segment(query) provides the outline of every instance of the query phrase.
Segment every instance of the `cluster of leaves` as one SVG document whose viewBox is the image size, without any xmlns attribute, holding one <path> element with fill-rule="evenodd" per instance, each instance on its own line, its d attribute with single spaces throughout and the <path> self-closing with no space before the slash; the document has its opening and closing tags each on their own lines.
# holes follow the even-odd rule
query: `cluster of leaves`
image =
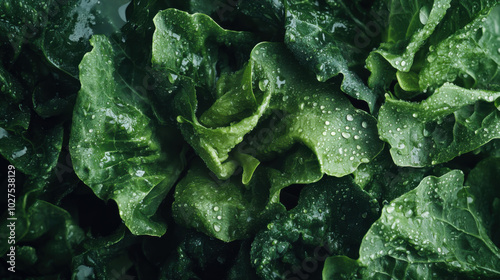
<svg viewBox="0 0 500 280">
<path fill-rule="evenodd" d="M 496 0 L 419 0 L 415 1 L 277 0 L 204 1 L 149 0 L 119 1 L 78 0 L 6 1 L 0 2 L 0 150 L 2 165 L 12 164 L 16 169 L 16 273 L 8 272 L 5 260 L 0 268 L 1 279 L 343 279 L 500 279 L 500 190 L 497 186 L 500 175 L 500 2 Z M 2 241 L 0 252 L 5 257 L 11 246 Z M 0 234 L 8 237 L 5 212 Z"/>
</svg>

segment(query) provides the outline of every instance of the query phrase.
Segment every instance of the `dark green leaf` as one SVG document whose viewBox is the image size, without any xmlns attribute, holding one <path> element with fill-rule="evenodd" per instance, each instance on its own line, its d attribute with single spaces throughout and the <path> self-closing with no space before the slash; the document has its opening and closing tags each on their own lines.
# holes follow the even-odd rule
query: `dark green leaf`
<svg viewBox="0 0 500 280">
<path fill-rule="evenodd" d="M 371 197 L 357 186 L 348 178 L 339 178 L 327 177 L 321 181 L 305 187 L 302 192 L 297 206 L 286 214 L 268 224 L 267 229 L 259 233 L 252 244 L 251 256 L 252 262 L 257 271 L 258 275 L 264 279 L 286 279 L 300 276 L 301 278 L 319 276 L 317 267 L 331 254 L 342 254 L 355 255 L 362 238 L 377 215 L 376 209 L 377 205 Z"/>
<path fill-rule="evenodd" d="M 330 1 L 329 6 L 319 5 L 314 1 L 286 1 L 286 25 L 285 42 L 300 63 L 316 74 L 319 81 L 325 81 L 339 74 L 343 74 L 342 90 L 350 96 L 367 102 L 371 112 L 375 110 L 377 99 L 376 93 L 369 89 L 354 71 L 354 67 L 363 63 L 376 38 L 361 39 L 367 29 L 360 21 L 359 14 L 364 15 L 360 12 L 359 1 Z"/>
<path fill-rule="evenodd" d="M 283 210 L 281 205 L 275 203 L 277 199 L 270 197 L 269 188 L 265 183 L 254 178 L 247 190 L 241 183 L 234 180 L 220 181 L 200 162 L 196 162 L 190 169 L 187 174 L 178 184 L 175 191 L 175 201 L 172 206 L 174 217 L 179 224 L 194 228 L 208 235 L 227 242 L 248 237 L 257 231 L 259 227 L 266 223 L 276 214 Z"/>
<path fill-rule="evenodd" d="M 500 112 L 491 103 L 500 96 L 500 92 L 494 92 L 478 90 L 469 90 L 450 84 L 443 84 L 431 97 L 419 103 L 400 101 L 388 98 L 380 110 L 379 119 L 379 129 L 380 137 L 391 145 L 391 154 L 395 163 L 400 166 L 409 166 L 418 167 L 434 165 L 448 161 L 459 155 L 473 150 L 496 138 L 500 138 Z"/>
<path fill-rule="evenodd" d="M 177 179 L 182 169 L 180 147 L 175 129 L 165 126 L 159 125 L 151 112 L 151 106 L 133 87 L 136 82 L 133 76 L 119 71 L 121 66 L 127 65 L 123 53 L 115 49 L 108 39 L 102 36 L 94 36 L 91 42 L 95 48 L 84 57 L 80 65 L 80 78 L 82 85 L 75 107 L 70 143 L 71 154 L 75 170 L 78 176 L 103 200 L 113 199 L 117 202 L 121 216 L 133 234 L 146 234 L 160 236 L 165 232 L 166 225 L 155 216 L 156 209 Z"/>
<path fill-rule="evenodd" d="M 486 208 L 481 204 L 492 201 L 477 200 L 473 193 L 488 193 L 494 185 L 487 185 L 486 191 L 479 185 L 464 187 L 464 176 L 461 171 L 455 170 L 440 177 L 426 177 L 417 188 L 403 195 L 384 207 L 380 219 L 374 223 L 364 238 L 360 250 L 360 257 L 356 264 L 348 260 L 351 270 L 347 271 L 340 263 L 346 260 L 338 257 L 327 260 L 324 272 L 324 279 L 338 279 L 338 274 L 349 275 L 357 275 L 355 279 L 458 279 L 470 278 L 475 279 L 489 279 L 498 278 L 500 274 L 500 250 L 492 241 L 489 235 L 492 217 L 480 210 Z"/>
</svg>

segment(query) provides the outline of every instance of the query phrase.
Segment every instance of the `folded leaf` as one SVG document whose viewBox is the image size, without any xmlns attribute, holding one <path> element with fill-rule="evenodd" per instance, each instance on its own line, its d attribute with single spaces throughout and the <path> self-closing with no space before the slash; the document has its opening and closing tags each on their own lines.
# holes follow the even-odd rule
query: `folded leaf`
<svg viewBox="0 0 500 280">
<path fill-rule="evenodd" d="M 451 5 L 452 0 L 431 0 L 403 1 L 387 0 L 383 2 L 387 4 L 385 7 L 389 8 L 389 24 L 385 40 L 375 52 L 383 56 L 392 66 L 400 71 L 407 72 L 412 67 L 414 57 L 418 50 L 423 46 L 434 31 L 447 12 Z"/>
<path fill-rule="evenodd" d="M 403 195 L 384 207 L 380 219 L 373 224 L 363 240 L 358 261 L 347 261 L 343 258 L 334 257 L 327 260 L 323 272 L 323 279 L 455 279 L 491 279 L 500 277 L 500 250 L 490 239 L 488 226 L 492 217 L 479 210 L 483 201 L 478 201 L 472 193 L 477 192 L 490 191 L 479 189 L 480 186 L 463 187 L 464 177 L 462 171 L 454 170 L 440 177 L 426 177 L 417 188 Z M 348 263 L 350 270 L 346 269 L 344 262 Z M 494 185 L 488 185 L 489 190 Z"/>
<path fill-rule="evenodd" d="M 49 2 L 47 11 L 40 15 L 46 17 L 42 23 L 40 32 L 41 36 L 37 39 L 36 43 L 50 63 L 56 67 L 78 79 L 78 66 L 84 54 L 91 50 L 91 46 L 88 42 L 92 35 L 97 34 L 110 35 L 114 32 L 118 31 L 125 23 L 125 19 L 120 17 L 119 7 L 129 2 L 125 0 L 111 1 L 113 2 L 95 0 L 83 1 L 76 0 L 54 1 L 44 1 Z"/>
<path fill-rule="evenodd" d="M 175 200 L 172 206 L 174 216 L 177 222 L 188 227 L 192 227 L 208 235 L 227 242 L 239 239 L 243 239 L 256 232 L 259 227 L 268 222 L 275 215 L 284 210 L 281 204 L 271 203 L 277 201 L 269 195 L 269 188 L 262 179 L 266 179 L 261 176 L 259 181 L 255 178 L 248 188 L 243 187 L 241 183 L 234 180 L 220 181 L 204 167 L 201 162 L 196 162 L 190 169 L 187 174 L 177 185 L 175 191 Z"/>
<path fill-rule="evenodd" d="M 369 29 L 360 22 L 365 22 L 367 18 L 358 18 L 362 15 L 367 16 L 361 10 L 359 1 L 331 1 L 322 6 L 313 1 L 285 1 L 286 18 L 285 29 L 285 42 L 299 62 L 315 73 L 319 81 L 326 81 L 339 74 L 343 74 L 342 90 L 348 95 L 366 102 L 371 111 L 375 110 L 377 95 L 365 85 L 361 78 L 354 71 L 354 67 L 362 64 L 372 46 L 375 46 L 376 38 L 368 38 L 364 32 Z"/>
<path fill-rule="evenodd" d="M 302 190 L 297 206 L 284 215 L 268 224 L 267 229 L 259 232 L 252 243 L 251 256 L 252 264 L 256 269 L 258 275 L 264 279 L 290 279 L 296 277 L 316 279 L 318 272 L 315 268 L 330 255 L 341 254 L 355 255 L 360 241 L 372 222 L 376 219 L 378 206 L 372 198 L 352 182 L 348 177 L 340 178 L 327 177 L 318 182 L 307 186 Z"/>
<path fill-rule="evenodd" d="M 391 145 L 391 154 L 394 161 L 397 165 L 419 167 L 434 165 L 448 161 L 462 154 L 473 150 L 485 144 L 493 139 L 500 138 L 500 111 L 495 108 L 493 101 L 500 97 L 500 92 L 494 92 L 478 90 L 468 90 L 448 83 L 440 87 L 428 98 L 420 103 L 401 101 L 388 98 L 380 110 L 379 117 L 379 129 L 380 137 Z"/>
<path fill-rule="evenodd" d="M 500 91 L 500 53 L 498 50 L 500 47 L 500 42 L 497 40 L 500 35 L 500 30 L 496 27 L 500 25 L 500 4 L 489 10 L 484 14 L 479 16 L 473 21 L 461 29 L 451 36 L 439 42 L 435 48 L 429 54 L 420 73 L 419 82 L 421 90 L 424 90 L 436 88 L 446 82 L 451 82 L 458 83 L 467 88 L 472 88 L 496 91 Z"/>
<path fill-rule="evenodd" d="M 159 125 L 151 111 L 151 106 L 141 94 L 134 90 L 135 78 L 141 75 L 121 72 L 128 65 L 123 53 L 115 48 L 107 38 L 102 36 L 94 36 L 91 43 L 95 48 L 84 57 L 80 65 L 80 79 L 82 86 L 77 99 L 74 112 L 70 143 L 71 155 L 75 171 L 81 180 L 91 188 L 99 198 L 104 200 L 113 199 L 118 205 L 121 217 L 133 234 L 163 235 L 166 229 L 165 223 L 157 220 L 155 213 L 163 199 L 178 177 L 183 167 L 177 133 L 174 128 Z"/>
<path fill-rule="evenodd" d="M 178 110 L 180 114 L 181 129 L 186 140 L 191 144 L 213 172 L 221 179 L 228 178 L 239 165 L 232 155 L 233 151 L 247 153 L 260 160 L 272 159 L 277 154 L 289 150 L 296 142 L 305 145 L 315 154 L 320 165 L 321 172 L 333 176 L 343 176 L 351 173 L 363 162 L 369 162 L 383 147 L 374 130 L 376 125 L 375 120 L 362 110 L 355 109 L 343 95 L 329 85 L 317 82 L 313 75 L 304 73 L 283 45 L 272 43 L 261 43 L 253 49 L 250 60 L 245 68 L 229 77 L 221 79 L 224 86 L 217 85 L 223 94 L 217 94 L 221 97 L 203 114 L 200 121 L 196 118 L 197 98 L 194 89 L 178 95 Z M 248 116 L 232 122 L 227 126 L 213 128 L 203 125 L 203 120 L 213 125 L 219 124 L 213 120 L 221 120 L 220 124 L 227 123 L 226 119 L 236 120 L 234 112 L 224 109 L 228 106 L 225 100 L 228 95 L 227 100 L 236 100 L 234 106 L 242 113 L 244 106 L 239 108 L 238 103 L 247 104 L 246 108 L 254 111 Z M 242 85 L 230 89 L 226 85 Z M 233 79 L 231 84 L 226 81 Z M 233 97 L 239 94 L 238 98 Z"/>
<path fill-rule="evenodd" d="M 244 50 L 249 48 L 253 40 L 249 33 L 225 30 L 220 27 L 209 17 L 203 14 L 195 14 L 191 15 L 185 12 L 174 9 L 168 9 L 158 13 L 154 19 L 156 30 L 153 36 L 152 57 L 152 62 L 154 67 L 165 68 L 174 71 L 176 75 L 183 75 L 193 79 L 196 86 L 213 89 L 220 70 L 224 70 L 228 65 L 221 64 L 220 60 L 231 59 L 227 52 L 222 52 L 219 48 L 224 47 L 233 48 L 240 47 Z"/>
<path fill-rule="evenodd" d="M 383 152 L 377 156 L 374 160 L 369 163 L 361 165 L 353 174 L 354 176 L 354 182 L 371 195 L 379 200 L 379 202 L 390 201 L 411 190 L 418 186 L 422 179 L 427 175 L 431 174 L 431 168 L 422 168 L 400 167 L 394 164 L 389 152 L 389 148 L 385 148 Z"/>
</svg>

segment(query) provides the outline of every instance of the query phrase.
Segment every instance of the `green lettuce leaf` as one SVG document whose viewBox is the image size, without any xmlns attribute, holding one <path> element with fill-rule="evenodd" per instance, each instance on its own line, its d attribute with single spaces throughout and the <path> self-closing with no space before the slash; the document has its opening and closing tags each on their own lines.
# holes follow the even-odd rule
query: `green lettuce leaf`
<svg viewBox="0 0 500 280">
<path fill-rule="evenodd" d="M 397 165 L 419 167 L 434 165 L 448 161 L 462 154 L 473 150 L 487 143 L 493 139 L 500 138 L 500 112 L 493 103 L 500 96 L 500 92 L 495 92 L 479 90 L 469 90 L 450 84 L 446 83 L 435 91 L 433 95 L 419 103 L 395 100 L 388 97 L 379 114 L 379 129 L 380 137 L 391 145 L 391 154 L 394 161 Z"/>
<path fill-rule="evenodd" d="M 306 186 L 302 191 L 297 206 L 284 215 L 268 224 L 266 229 L 257 234 L 252 244 L 251 255 L 252 264 L 256 269 L 258 275 L 264 279 L 288 279 L 295 277 L 317 279 L 318 273 L 317 267 L 330 255 L 341 254 L 355 256 L 361 240 L 364 235 L 377 216 L 378 205 L 367 193 L 363 191 L 348 177 L 341 178 L 325 177 L 322 181 Z"/>
<path fill-rule="evenodd" d="M 395 88 L 395 95 L 402 99 L 410 99 L 429 89 L 432 91 L 446 81 L 458 83 L 455 79 L 464 80 L 461 84 L 469 88 L 472 84 L 468 75 L 480 80 L 493 77 L 491 73 L 483 77 L 478 73 L 489 71 L 492 66 L 489 56 L 494 55 L 490 50 L 488 55 L 476 47 L 478 39 L 473 37 L 481 37 L 480 33 L 474 34 L 481 24 L 484 17 L 491 12 L 497 1 L 484 0 L 474 1 L 440 0 L 398 1 L 384 0 L 371 11 L 387 20 L 389 26 L 383 32 L 383 43 L 369 55 L 366 64 L 371 73 L 369 80 L 370 87 L 388 89 L 391 80 L 396 79 L 398 83 Z M 484 61 L 486 69 L 481 69 L 469 61 L 476 62 L 482 60 L 485 56 L 489 58 Z M 484 28 L 486 33 L 495 33 L 496 28 L 489 28 L 490 23 L 485 23 Z M 490 40 L 487 35 L 482 41 Z M 494 11 L 491 17 L 496 18 Z M 422 75 L 417 77 L 420 70 Z"/>
<path fill-rule="evenodd" d="M 420 168 L 402 167 L 395 165 L 389 152 L 389 148 L 385 148 L 383 152 L 377 156 L 374 160 L 369 163 L 361 165 L 353 174 L 355 183 L 378 200 L 383 203 L 394 199 L 418 186 L 422 179 L 426 176 L 431 174 L 431 168 Z"/>
<path fill-rule="evenodd" d="M 200 162 L 195 162 L 186 175 L 177 185 L 175 191 L 175 200 L 172 206 L 172 213 L 177 223 L 185 226 L 194 228 L 208 235 L 227 242 L 247 238 L 258 230 L 262 225 L 266 223 L 275 215 L 283 211 L 283 207 L 276 203 L 278 198 L 269 196 L 269 188 L 265 182 L 255 180 L 246 188 L 239 182 L 235 181 L 234 177 L 226 181 L 220 181 Z"/>
<path fill-rule="evenodd" d="M 63 127 L 59 124 L 55 124 L 49 125 L 40 123 L 38 119 L 32 117 L 32 111 L 29 106 L 29 98 L 27 95 L 27 91 L 13 75 L 0 66 L 0 154 L 12 164 L 20 171 L 29 176 L 45 176 L 56 166 L 63 140 Z"/>
<path fill-rule="evenodd" d="M 127 268 L 131 267 L 133 263 L 127 253 L 130 246 L 136 243 L 131 234 L 127 232 L 125 227 L 122 226 L 108 236 L 96 238 L 87 238 L 81 245 L 81 253 L 73 257 L 71 264 L 72 266 L 71 280 L 92 279 L 128 279 L 127 275 L 123 275 Z"/>
<path fill-rule="evenodd" d="M 469 174 L 466 181 L 466 185 L 474 186 L 469 190 L 474 196 L 478 213 L 483 217 L 482 222 L 486 229 L 488 234 L 496 245 L 500 247 L 500 189 L 494 187 L 500 179 L 500 157 L 489 157 L 477 164 L 473 170 Z"/>
<path fill-rule="evenodd" d="M 80 79 L 82 86 L 77 99 L 74 112 L 70 143 L 71 155 L 75 171 L 81 180 L 93 190 L 98 197 L 104 200 L 112 199 L 116 201 L 122 218 L 129 229 L 135 234 L 162 235 L 166 229 L 166 225 L 155 216 L 156 210 L 165 196 L 177 179 L 183 167 L 181 149 L 175 128 L 160 125 L 151 112 L 151 108 L 144 96 L 134 90 L 135 76 L 128 72 L 121 72 L 129 66 L 122 52 L 116 49 L 106 37 L 95 35 L 91 41 L 94 49 L 84 57 L 80 65 Z"/>
<path fill-rule="evenodd" d="M 433 0 L 401 1 L 387 0 L 383 2 L 387 5 L 381 5 L 382 9 L 389 8 L 389 25 L 385 35 L 384 41 L 380 46 L 372 55 L 378 54 L 384 57 L 392 66 L 400 71 L 407 72 L 412 66 L 414 61 L 414 57 L 417 52 L 426 42 L 446 14 L 451 5 L 452 0 Z"/>
<path fill-rule="evenodd" d="M 209 17 L 203 14 L 195 14 L 191 15 L 185 12 L 174 9 L 169 9 L 160 12 L 155 16 L 154 21 L 156 28 L 153 38 L 152 53 L 152 63 L 154 67 L 167 69 L 173 71 L 174 76 L 181 75 L 191 78 L 197 87 L 206 87 L 211 91 L 215 86 L 216 80 L 221 71 L 224 71 L 230 65 L 221 63 L 221 61 L 235 59 L 228 54 L 231 52 L 223 52 L 220 48 L 225 47 L 231 49 L 239 47 L 240 49 L 235 55 L 240 56 L 245 54 L 244 50 L 248 50 L 252 46 L 253 40 L 250 33 L 225 30 L 218 25 Z M 242 57 L 235 57 L 240 60 Z"/>
<path fill-rule="evenodd" d="M 500 25 L 500 4 L 483 14 L 448 38 L 439 42 L 428 55 L 425 63 L 419 75 L 419 79 L 418 83 L 421 90 L 434 89 L 446 82 L 452 82 L 457 83 L 467 88 L 472 88 L 496 91 L 500 91 L 500 52 L 498 51 L 500 44 L 497 39 L 500 35 L 500 30 L 496 27 Z"/>
<path fill-rule="evenodd" d="M 83 230 L 76 223 L 70 213 L 63 209 L 50 203 L 40 200 L 35 199 L 33 203 L 28 205 L 28 195 L 19 198 L 17 205 L 15 228 L 16 234 L 16 267 L 17 271 L 28 271 L 33 275 L 49 275 L 63 272 L 68 266 L 72 258 L 77 252 L 78 247 L 85 238 Z M 0 248 L 2 255 L 6 254 L 10 247 L 8 243 L 4 242 Z M 9 235 L 6 231 L 8 225 L 10 221 L 2 222 L 2 234 Z"/>
<path fill-rule="evenodd" d="M 177 228 L 175 232 L 177 236 L 174 236 L 179 242 L 175 244 L 170 252 L 166 261 L 162 266 L 160 270 L 160 275 L 159 279 L 172 280 L 188 280 L 212 278 L 224 278 L 222 274 L 227 272 L 227 268 L 234 261 L 235 253 L 237 249 L 238 243 L 226 243 L 198 232 Z"/>
<path fill-rule="evenodd" d="M 6 37 L 14 51 L 14 59 L 18 56 L 24 43 L 34 40 L 43 30 L 45 24 L 47 23 L 49 12 L 53 11 L 54 6 L 59 5 L 55 0 L 32 1 L 24 1 L 6 0 L 1 3 L 2 14 L 0 18 L 0 32 L 2 37 Z"/>
<path fill-rule="evenodd" d="M 372 19 L 368 17 L 361 7 L 361 1 L 327 1 L 328 5 L 319 5 L 314 1 L 285 1 L 286 20 L 285 25 L 285 43 L 300 63 L 304 65 L 311 71 L 315 73 L 319 81 L 326 81 L 339 74 L 343 74 L 342 90 L 350 96 L 367 102 L 370 111 L 374 112 L 378 96 L 366 85 L 355 71 L 356 67 L 362 65 L 370 49 L 375 46 L 378 36 L 366 39 L 367 26 L 361 23 Z"/>
<path fill-rule="evenodd" d="M 327 259 L 323 272 L 323 279 L 454 279 L 481 279 L 498 278 L 500 274 L 500 250 L 492 241 L 490 236 L 492 216 L 487 212 L 480 210 L 488 207 L 483 205 L 473 193 L 490 193 L 495 184 L 488 184 L 485 189 L 480 189 L 481 185 L 468 187 L 464 186 L 464 174 L 456 169 L 440 177 L 426 177 L 417 188 L 394 200 L 383 208 L 381 217 L 373 224 L 361 243 L 360 256 L 357 261 L 338 256 Z M 493 197 L 484 202 L 492 203 Z"/>
<path fill-rule="evenodd" d="M 196 115 L 198 102 L 195 90 L 185 91 L 178 96 L 178 110 L 181 115 L 178 119 L 181 123 L 181 129 L 185 138 L 204 160 L 209 168 L 221 179 L 227 179 L 238 166 L 238 160 L 234 157 L 233 152 L 247 153 L 260 160 L 268 160 L 290 149 L 295 143 L 301 143 L 310 149 L 316 156 L 322 172 L 332 176 L 343 176 L 351 173 L 363 162 L 368 162 L 380 152 L 383 146 L 377 138 L 375 130 L 376 121 L 365 112 L 354 108 L 342 94 L 327 84 L 317 82 L 313 75 L 304 73 L 283 45 L 274 43 L 261 43 L 252 50 L 250 61 L 243 69 L 229 77 L 221 78 L 217 86 L 220 97 L 198 120 Z M 225 110 L 232 103 L 234 110 Z M 209 127 L 226 123 L 229 124 L 225 126 Z M 247 106 L 240 107 L 241 102 Z M 237 116 L 245 116 L 240 120 Z"/>
</svg>

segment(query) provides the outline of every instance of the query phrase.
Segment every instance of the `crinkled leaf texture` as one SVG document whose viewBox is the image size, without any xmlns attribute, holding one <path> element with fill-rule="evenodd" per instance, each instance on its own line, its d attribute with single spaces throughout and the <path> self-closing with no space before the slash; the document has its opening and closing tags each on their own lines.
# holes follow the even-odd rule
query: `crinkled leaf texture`
<svg viewBox="0 0 500 280">
<path fill-rule="evenodd" d="M 157 14 L 154 19 L 156 29 L 153 36 L 152 63 L 155 68 L 167 74 L 170 83 L 179 84 L 181 97 L 178 114 L 187 116 L 190 120 L 192 113 L 194 119 L 198 104 L 195 93 L 195 86 L 207 94 L 201 96 L 204 102 L 213 102 L 213 94 L 219 71 L 228 72 L 229 65 L 220 61 L 232 59 L 228 57 L 227 52 L 221 52 L 220 48 L 234 49 L 240 46 L 240 51 L 248 48 L 253 42 L 249 33 L 224 30 L 209 17 L 203 14 L 195 14 L 191 15 L 185 12 L 173 9 L 168 9 Z M 229 151 L 240 141 L 243 136 L 252 126 L 246 123 L 242 123 L 230 131 L 204 129 L 204 131 L 194 132 L 186 125 L 181 126 L 182 131 L 185 138 L 207 165 L 218 177 L 227 179 L 234 171 L 237 166 L 234 160 L 227 160 Z M 256 117 L 254 120 L 249 123 L 256 123 Z M 194 136 L 201 133 L 200 137 Z"/>
<path fill-rule="evenodd" d="M 104 200 L 112 199 L 116 201 L 122 218 L 131 232 L 137 235 L 143 234 L 161 236 L 166 231 L 166 225 L 155 216 L 156 210 L 169 190 L 177 179 L 183 167 L 177 133 L 174 128 L 160 125 L 153 115 L 150 104 L 146 101 L 145 96 L 134 90 L 135 78 L 130 71 L 135 68 L 127 64 L 124 54 L 118 49 L 104 36 L 94 36 L 90 42 L 94 47 L 92 51 L 86 54 L 80 65 L 80 79 L 82 86 L 75 105 L 70 143 L 70 150 L 75 171 L 81 180 L 91 188 L 98 197 Z M 123 69 L 130 72 L 119 72 Z"/>
<path fill-rule="evenodd" d="M 179 224 L 194 228 L 208 235 L 227 242 L 239 239 L 247 238 L 276 215 L 283 211 L 284 207 L 278 203 L 279 197 L 270 197 L 268 185 L 263 180 L 265 176 L 260 176 L 258 180 L 253 180 L 247 189 L 234 177 L 226 181 L 220 181 L 200 161 L 194 163 L 186 175 L 177 185 L 175 191 L 175 200 L 172 206 L 174 217 Z"/>
<path fill-rule="evenodd" d="M 493 191 L 495 184 L 464 186 L 464 174 L 458 170 L 454 170 L 440 177 L 426 177 L 417 188 L 394 200 L 383 208 L 381 217 L 373 224 L 361 243 L 360 256 L 357 261 L 340 256 L 327 259 L 323 272 L 323 279 L 458 279 L 468 278 L 473 279 L 495 279 L 500 277 L 500 249 L 490 240 L 492 217 L 490 213 L 482 210 L 490 206 L 482 203 L 491 203 L 493 199 L 481 200 L 473 193 L 495 193 L 498 200 L 498 191 Z"/>
<path fill-rule="evenodd" d="M 372 19 L 367 17 L 368 14 L 363 12 L 358 1 L 327 1 L 328 5 L 319 5 L 314 1 L 287 1 L 285 1 L 285 43 L 299 62 L 306 66 L 308 70 L 315 73 L 318 81 L 326 81 L 339 74 L 343 74 L 342 90 L 347 94 L 357 99 L 365 101 L 372 112 L 374 111 L 378 97 L 362 80 L 354 68 L 363 64 L 369 50 L 376 45 L 377 38 L 367 38 L 365 32 L 373 33 L 362 23 Z"/>
<path fill-rule="evenodd" d="M 496 138 L 500 138 L 500 112 L 492 102 L 500 96 L 500 92 L 495 92 L 479 90 L 468 90 L 455 85 L 446 83 L 425 100 L 418 103 L 395 100 L 388 97 L 380 110 L 379 119 L 379 129 L 380 137 L 391 145 L 391 155 L 396 165 L 420 167 L 433 165 L 446 162 L 460 155 L 473 150 Z"/>
<path fill-rule="evenodd" d="M 498 39 L 500 36 L 500 5 L 490 9 L 485 9 L 485 13 L 480 15 L 471 22 L 451 36 L 439 42 L 428 55 L 420 72 L 418 83 L 421 90 L 434 89 L 446 82 L 453 82 L 469 88 L 500 91 L 500 52 L 498 51 L 500 47 L 500 42 Z"/>
<path fill-rule="evenodd" d="M 307 276 L 316 279 L 320 271 L 312 268 L 319 266 L 329 255 L 344 254 L 355 257 L 362 238 L 378 215 L 378 205 L 373 198 L 353 183 L 352 179 L 346 176 L 342 178 L 326 177 L 320 181 L 307 186 L 302 190 L 297 206 L 267 225 L 267 229 L 263 230 L 257 234 L 252 244 L 251 253 L 252 264 L 256 269 L 258 275 L 264 279 L 290 279 Z"/>
<path fill-rule="evenodd" d="M 447 12 L 451 5 L 452 0 L 428 0 L 408 1 L 386 0 L 384 8 L 389 8 L 389 25 L 386 31 L 386 42 L 381 44 L 379 48 L 371 55 L 379 54 L 385 58 L 392 66 L 400 71 L 408 72 L 412 65 L 416 53 L 425 43 L 434 31 Z"/>
<path fill-rule="evenodd" d="M 481 31 L 493 35 L 499 31 L 490 23 L 498 20 L 497 12 L 491 9 L 499 2 L 494 0 L 465 1 L 453 0 L 430 0 L 404 1 L 382 0 L 372 12 L 385 17 L 389 27 L 383 31 L 383 41 L 377 49 L 372 52 L 366 61 L 366 66 L 371 72 L 369 83 L 371 87 L 388 89 L 392 79 L 397 78 L 398 83 L 394 89 L 394 94 L 403 99 L 410 99 L 424 91 L 433 90 L 441 85 L 446 81 L 464 85 L 468 88 L 473 85 L 476 79 L 476 86 L 483 83 L 483 87 L 475 87 L 483 89 L 491 89 L 484 86 L 484 82 L 495 77 L 495 71 L 486 73 L 497 66 L 491 61 L 490 56 L 497 54 L 492 51 L 497 43 L 493 42 L 488 35 L 481 39 Z M 483 22 L 484 17 L 491 12 L 490 22 Z"/>
<path fill-rule="evenodd" d="M 231 49 L 240 47 L 238 54 L 252 46 L 253 38 L 250 33 L 225 30 L 215 23 L 209 16 L 202 14 L 191 14 L 175 9 L 168 9 L 158 13 L 155 17 L 154 21 L 156 28 L 153 38 L 152 55 L 152 62 L 154 67 L 171 70 L 177 75 L 183 75 L 192 79 L 196 86 L 212 89 L 214 88 L 218 73 L 221 69 L 217 67 L 228 67 L 228 65 L 221 65 L 219 60 L 225 60 L 229 59 L 228 52 L 224 52 L 219 48 L 224 47 Z"/>
<path fill-rule="evenodd" d="M 363 162 L 368 162 L 382 150 L 383 144 L 378 139 L 375 119 L 365 112 L 354 108 L 341 92 L 329 85 L 317 82 L 314 76 L 303 72 L 298 64 L 283 45 L 274 43 L 261 43 L 252 50 L 250 61 L 242 70 L 220 79 L 218 86 L 220 98 L 199 119 L 196 115 L 197 101 L 197 93 L 193 90 L 186 90 L 178 96 L 178 108 L 180 115 L 181 129 L 186 140 L 191 144 L 213 172 L 220 178 L 228 178 L 241 161 L 235 154 L 240 153 L 247 154 L 262 161 L 274 158 L 277 154 L 287 152 L 294 144 L 299 143 L 309 148 L 316 156 L 320 166 L 321 173 L 339 177 L 351 173 Z M 240 112 L 225 109 L 232 103 Z M 238 120 L 235 114 L 246 116 Z M 222 127 L 220 121 L 227 120 Z"/>
<path fill-rule="evenodd" d="M 20 171 L 29 176 L 40 177 L 46 178 L 46 175 L 56 166 L 63 140 L 63 127 L 57 124 L 50 127 L 39 123 L 32 123 L 32 111 L 30 107 L 27 91 L 13 75 L 0 66 L 0 154 L 4 157 Z"/>
<path fill-rule="evenodd" d="M 402 167 L 395 165 L 391 157 L 388 146 L 386 147 L 382 153 L 377 156 L 374 160 L 369 163 L 361 165 L 353 174 L 354 178 L 354 182 L 371 195 L 381 202 L 386 201 L 390 201 L 411 190 L 418 186 L 421 181 L 426 175 L 431 175 L 430 168 L 424 168 Z"/>
<path fill-rule="evenodd" d="M 29 193 L 18 199 L 15 225 L 16 237 L 16 259 L 17 271 L 22 270 L 38 274 L 46 275 L 59 272 L 64 269 L 68 259 L 71 259 L 76 253 L 78 247 L 85 237 L 83 230 L 80 228 L 67 211 L 46 201 L 35 199 L 29 206 L 27 202 Z M 4 236 L 8 236 L 9 234 L 7 225 L 13 222 L 6 220 L 1 224 L 2 228 L 0 233 Z M 10 245 L 6 242 L 0 246 L 0 254 L 5 255 L 9 250 Z"/>
</svg>

